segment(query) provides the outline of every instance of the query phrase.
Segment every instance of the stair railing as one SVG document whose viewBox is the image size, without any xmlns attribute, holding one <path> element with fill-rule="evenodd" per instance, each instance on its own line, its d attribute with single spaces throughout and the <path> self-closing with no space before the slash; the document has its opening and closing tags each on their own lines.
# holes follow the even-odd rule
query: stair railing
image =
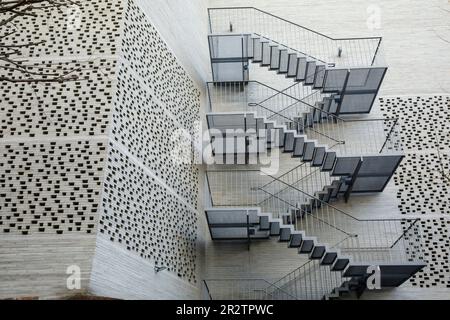
<svg viewBox="0 0 450 320">
<path fill-rule="evenodd" d="M 208 11 L 210 33 L 214 34 L 227 33 L 231 32 L 236 33 L 246 33 L 257 34 L 273 40 L 291 49 L 302 52 L 320 61 L 341 67 L 372 66 L 379 60 L 382 38 L 378 37 L 334 38 L 308 28 L 262 10 L 252 7 L 228 7 L 226 8 L 209 8 Z"/>
<path fill-rule="evenodd" d="M 310 139 L 315 139 L 321 144 L 325 145 L 342 154 L 376 154 L 398 152 L 403 151 L 403 147 L 400 137 L 400 127 L 398 124 L 398 118 L 378 118 L 348 119 L 337 116 L 330 112 L 324 111 L 315 105 L 316 102 L 321 102 L 326 95 L 317 90 L 300 100 L 288 92 L 296 87 L 290 86 L 288 90 L 282 91 L 257 103 L 251 103 L 251 106 L 255 106 L 257 115 L 266 116 L 267 119 L 274 120 L 281 124 L 290 123 L 292 128 L 296 129 L 300 128 Z M 316 122 L 314 115 L 321 117 L 320 122 Z M 308 123 L 299 123 L 299 116 Z M 336 146 L 330 139 L 339 143 Z M 311 117 L 306 121 L 305 117 Z M 305 116 L 308 112 L 309 116 Z"/>
<path fill-rule="evenodd" d="M 313 92 L 301 100 L 291 94 L 290 90 L 281 91 L 257 81 L 249 81 L 245 82 L 226 82 L 220 83 L 208 82 L 207 87 L 210 112 L 229 112 L 233 111 L 246 112 L 255 112 L 257 116 L 264 117 L 268 120 L 273 121 L 278 125 L 285 125 L 289 128 L 306 134 L 309 139 L 317 140 L 321 144 L 343 155 L 348 154 L 373 154 L 398 152 L 403 151 L 399 133 L 399 126 L 396 118 L 381 118 L 345 119 L 328 112 L 323 111 L 313 104 L 323 97 L 319 91 Z M 298 120 L 305 113 L 309 113 L 311 118 L 316 113 L 322 116 L 321 122 L 315 122 L 310 119 L 306 125 L 302 122 L 306 119 Z M 292 94 L 296 89 L 292 85 Z"/>
<path fill-rule="evenodd" d="M 367 219 L 354 216 L 282 180 L 269 175 L 263 175 L 257 170 L 208 170 L 207 174 L 210 182 L 211 192 L 215 205 L 219 207 L 258 207 L 258 203 L 262 211 L 271 213 L 275 217 L 286 219 L 295 225 L 295 229 L 304 231 L 309 236 L 316 236 L 320 242 L 349 253 L 355 261 L 397 262 L 411 259 L 407 251 L 412 249 L 408 237 L 414 240 L 414 244 L 421 244 L 421 237 L 408 231 L 407 238 L 404 233 L 412 224 L 416 225 L 418 218 L 375 218 Z"/>
</svg>

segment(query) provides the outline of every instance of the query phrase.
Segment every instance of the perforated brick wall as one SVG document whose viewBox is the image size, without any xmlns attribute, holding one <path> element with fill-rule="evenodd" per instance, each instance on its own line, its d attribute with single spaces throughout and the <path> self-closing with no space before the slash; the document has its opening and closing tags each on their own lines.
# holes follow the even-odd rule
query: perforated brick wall
<svg viewBox="0 0 450 320">
<path fill-rule="evenodd" d="M 112 106 L 117 58 L 115 56 L 123 8 L 121 1 L 92 0 L 79 2 L 80 24 L 75 28 L 70 28 L 68 23 L 72 12 L 70 8 L 36 10 L 36 16 L 24 16 L 13 21 L 19 33 L 1 40 L 8 44 L 25 44 L 32 41 L 38 44 L 22 50 L 22 55 L 32 57 L 27 63 L 36 66 L 35 72 L 46 73 L 56 71 L 60 74 L 71 72 L 78 76 L 77 81 L 28 83 L 1 81 L 2 99 L 0 110 L 0 230 L 2 235 L 69 234 L 95 234 L 103 173 L 107 151 L 107 137 Z M 22 79 L 24 75 L 16 71 L 1 69 L 0 74 L 13 79 Z"/>
<path fill-rule="evenodd" d="M 433 96 L 392 97 L 380 98 L 380 106 L 385 115 L 398 117 L 401 128 L 402 141 L 405 147 L 405 158 L 394 175 L 395 184 L 398 188 L 399 209 L 402 214 L 421 214 L 425 217 L 421 222 L 424 250 L 424 256 L 427 267 L 409 280 L 411 285 L 421 287 L 450 287 L 450 161 L 450 95 L 435 95 Z M 429 214 L 442 215 L 447 218 L 425 218 Z"/>
<path fill-rule="evenodd" d="M 124 31 L 120 56 L 117 87 L 111 126 L 110 143 L 104 189 L 100 222 L 100 233 L 115 243 L 159 266 L 165 267 L 183 279 L 196 283 L 196 257 L 197 215 L 196 211 L 198 199 L 198 170 L 193 164 L 184 164 L 174 161 L 172 152 L 177 146 L 173 135 L 179 128 L 192 133 L 195 123 L 199 118 L 200 92 L 189 77 L 142 11 L 130 0 L 127 5 L 124 17 Z"/>
<path fill-rule="evenodd" d="M 0 108 L 0 236 L 5 237 L 18 237 L 18 246 L 24 253 L 22 261 L 29 263 L 27 277 L 35 264 L 40 271 L 43 267 L 53 268 L 57 276 L 49 272 L 48 286 L 52 288 L 63 287 L 67 261 L 89 267 L 96 235 L 106 237 L 113 246 L 120 246 L 157 265 L 165 266 L 168 271 L 187 281 L 195 282 L 196 262 L 198 171 L 194 165 L 174 163 L 171 159 L 171 151 L 176 147 L 171 135 L 177 128 L 193 132 L 195 121 L 199 119 L 200 92 L 147 18 L 133 1 L 81 0 L 81 22 L 78 29 L 68 29 L 67 21 L 74 12 L 45 9 L 35 17 L 25 17 L 16 24 L 23 31 L 13 41 L 20 42 L 29 39 L 46 41 L 23 53 L 34 58 L 29 62 L 40 66 L 41 71 L 48 67 L 57 68 L 61 73 L 76 69 L 78 80 L 60 83 L 22 83 L 2 82 L 2 101 Z M 52 255 L 50 247 L 33 246 L 33 258 L 29 259 L 20 237 L 27 240 L 35 236 L 55 237 L 51 246 L 66 245 L 67 241 L 57 241 L 67 236 L 72 238 L 65 257 Z M 13 295 L 16 279 L 7 272 L 0 276 L 0 297 Z M 13 247 L 0 252 L 0 261 L 11 266 L 11 256 L 2 255 Z M 84 238 L 82 245 L 73 240 L 77 235 L 92 235 L 92 239 Z M 12 78 L 20 77 L 20 73 L 0 71 Z M 84 279 L 89 279 L 90 270 L 86 267 L 82 270 Z M 28 292 L 25 284 L 21 291 Z M 23 270 L 18 266 L 10 270 Z"/>
</svg>

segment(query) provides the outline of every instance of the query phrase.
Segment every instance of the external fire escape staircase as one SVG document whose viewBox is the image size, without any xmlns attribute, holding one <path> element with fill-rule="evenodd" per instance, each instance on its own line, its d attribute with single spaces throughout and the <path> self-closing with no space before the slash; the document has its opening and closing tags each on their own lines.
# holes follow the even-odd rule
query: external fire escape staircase
<svg viewBox="0 0 450 320">
<path fill-rule="evenodd" d="M 211 298 L 311 299 L 334 298 L 354 290 L 360 292 L 365 289 L 369 266 L 377 265 L 381 272 L 381 284 L 382 288 L 399 286 L 424 267 L 421 257 L 420 231 L 415 218 L 392 219 L 388 218 L 366 219 L 357 218 L 335 207 L 330 203 L 342 195 L 347 201 L 353 192 L 382 192 L 403 157 L 396 119 L 358 118 L 343 118 L 347 115 L 369 114 L 387 69 L 380 59 L 381 38 L 356 38 L 334 39 L 255 8 L 209 8 L 210 27 L 209 44 L 214 82 L 207 83 L 210 109 L 206 116 L 215 158 L 220 161 L 249 164 L 250 158 L 280 150 L 303 162 L 281 176 L 263 175 L 257 170 L 209 170 L 207 178 L 210 201 L 206 213 L 212 240 L 252 240 L 276 237 L 301 254 L 308 254 L 309 262 L 275 283 L 242 281 L 230 291 L 224 291 L 220 294 L 210 294 Z M 282 91 L 249 79 L 251 61 L 296 81 L 293 85 Z M 314 287 L 305 284 L 313 276 L 317 280 Z M 214 280 L 209 280 L 206 284 L 210 291 Z M 218 288 L 227 288 L 219 280 Z"/>
</svg>

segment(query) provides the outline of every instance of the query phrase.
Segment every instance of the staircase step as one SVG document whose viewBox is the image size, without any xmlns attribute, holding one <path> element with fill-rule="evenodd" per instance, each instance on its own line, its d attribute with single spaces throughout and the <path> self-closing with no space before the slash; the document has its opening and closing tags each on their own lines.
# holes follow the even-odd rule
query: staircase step
<svg viewBox="0 0 450 320">
<path fill-rule="evenodd" d="M 339 193 L 341 188 L 342 182 L 338 180 L 336 180 L 332 182 L 332 187 L 333 187 L 331 195 L 332 200 L 333 199 L 337 198 L 337 197 Z"/>
<path fill-rule="evenodd" d="M 276 45 L 271 45 L 270 48 L 271 51 L 270 56 L 270 70 L 277 70 L 279 69 L 280 57 L 280 50 L 278 46 Z"/>
<path fill-rule="evenodd" d="M 307 61 L 305 57 L 298 57 L 297 68 L 296 81 L 304 81 L 306 76 L 306 71 Z"/>
<path fill-rule="evenodd" d="M 322 166 L 323 163 L 325 159 L 326 152 L 326 148 L 321 146 L 317 147 L 316 147 L 314 151 L 314 155 L 312 163 L 312 166 L 315 167 Z"/>
<path fill-rule="evenodd" d="M 323 258 L 320 263 L 322 265 L 332 265 L 335 261 L 338 255 L 337 252 L 326 252 Z"/>
<path fill-rule="evenodd" d="M 326 251 L 326 247 L 322 245 L 316 245 L 312 251 L 309 257 L 311 259 L 321 259 L 325 253 Z"/>
<path fill-rule="evenodd" d="M 342 271 L 346 268 L 350 261 L 348 258 L 337 258 L 335 263 L 333 265 L 331 269 L 333 271 Z"/>
<path fill-rule="evenodd" d="M 260 38 L 253 38 L 253 62 L 262 62 L 262 44 Z"/>
<path fill-rule="evenodd" d="M 304 144 L 303 157 L 303 161 L 309 162 L 313 160 L 315 146 L 315 142 L 311 141 L 306 141 Z"/>
<path fill-rule="evenodd" d="M 261 66 L 270 66 L 271 60 L 270 53 L 271 55 L 271 50 L 269 41 L 263 41 L 262 44 L 262 57 Z"/>
<path fill-rule="evenodd" d="M 302 213 L 302 217 L 312 212 L 312 208 L 313 209 L 311 204 L 307 203 L 308 204 L 302 204 L 300 207 Z"/>
<path fill-rule="evenodd" d="M 313 85 L 314 83 L 314 77 L 316 70 L 316 62 L 314 61 L 308 61 L 307 64 L 306 76 L 305 81 L 304 83 L 307 85 Z"/>
<path fill-rule="evenodd" d="M 313 127 L 314 125 L 314 118 L 313 113 L 309 112 L 307 113 L 303 113 L 302 118 L 304 119 L 304 123 L 305 127 Z"/>
<path fill-rule="evenodd" d="M 294 132 L 285 132 L 284 139 L 284 152 L 293 152 L 294 150 Z"/>
<path fill-rule="evenodd" d="M 317 198 L 311 198 L 310 200 L 310 204 L 313 210 L 315 210 L 321 207 L 322 206 L 322 202 Z M 320 194 L 322 193 L 317 193 Z"/>
<path fill-rule="evenodd" d="M 288 62 L 288 68 L 287 77 L 296 77 L 297 67 L 297 54 L 295 53 L 289 53 Z"/>
<path fill-rule="evenodd" d="M 303 239 L 303 235 L 300 233 L 295 232 L 290 235 L 289 245 L 287 246 L 290 248 L 299 248 L 301 245 Z"/>
<path fill-rule="evenodd" d="M 293 154 L 292 157 L 302 157 L 303 155 L 304 144 L 305 138 L 303 137 L 295 137 L 294 144 Z"/>
<path fill-rule="evenodd" d="M 247 54 L 249 58 L 253 59 L 253 42 L 255 38 L 253 35 L 252 38 L 251 36 L 247 43 Z"/>
<path fill-rule="evenodd" d="M 280 74 L 284 74 L 288 72 L 288 50 L 286 49 L 280 49 L 280 59 L 278 73 Z"/>
<path fill-rule="evenodd" d="M 317 102 L 316 104 L 316 108 L 313 109 L 313 119 L 314 123 L 321 123 L 322 121 L 322 111 L 321 111 L 323 107 L 323 103 L 321 102 Z"/>
<path fill-rule="evenodd" d="M 324 202 L 326 201 L 324 200 L 327 196 L 328 194 L 328 190 L 323 191 L 315 192 L 316 197 L 320 200 Z"/>
<path fill-rule="evenodd" d="M 338 104 L 334 98 L 332 98 L 330 102 L 329 110 L 328 112 L 332 114 L 336 113 L 337 111 Z"/>
<path fill-rule="evenodd" d="M 322 166 L 321 171 L 332 171 L 336 160 L 336 152 L 331 151 L 327 151 Z"/>
<path fill-rule="evenodd" d="M 295 129 L 297 132 L 297 133 L 302 134 L 304 133 L 304 121 L 302 117 L 293 117 L 293 119 L 295 123 L 296 124 Z"/>
<path fill-rule="evenodd" d="M 273 134 L 274 132 L 274 136 L 270 138 L 273 140 L 274 147 L 282 148 L 284 145 L 284 129 L 281 127 L 274 127 Z"/>
<path fill-rule="evenodd" d="M 267 216 L 260 216 L 259 221 L 259 229 L 262 231 L 268 231 L 270 230 L 270 226 L 269 217 Z"/>
<path fill-rule="evenodd" d="M 319 65 L 317 66 L 316 67 L 316 73 L 313 88 L 316 89 L 321 89 L 323 86 L 323 84 L 325 76 L 326 69 L 325 65 Z"/>
<path fill-rule="evenodd" d="M 309 237 L 304 237 L 298 252 L 301 253 L 311 253 L 313 250 L 315 246 L 315 238 Z"/>
<path fill-rule="evenodd" d="M 272 236 L 276 236 L 280 235 L 280 222 L 274 221 L 272 222 L 270 222 L 270 235 Z"/>
<path fill-rule="evenodd" d="M 325 97 L 323 100 L 324 105 L 322 110 L 326 112 L 330 112 L 329 109 L 330 111 L 331 98 L 329 97 Z"/>
<path fill-rule="evenodd" d="M 271 144 L 273 142 L 274 130 L 274 122 L 266 122 L 265 126 L 266 132 L 266 138 L 267 144 Z"/>
<path fill-rule="evenodd" d="M 292 229 L 290 228 L 281 228 L 280 231 L 280 236 L 279 241 L 282 242 L 286 242 L 290 241 L 290 238 Z"/>
<path fill-rule="evenodd" d="M 266 239 L 270 238 L 270 234 L 269 231 L 255 230 L 253 230 L 253 234 L 249 237 L 252 239 Z"/>
<path fill-rule="evenodd" d="M 324 202 L 329 203 L 331 199 L 331 194 L 334 188 L 335 187 L 329 186 L 325 186 L 323 190 L 323 191 L 327 193 L 326 194 L 323 199 Z"/>
</svg>

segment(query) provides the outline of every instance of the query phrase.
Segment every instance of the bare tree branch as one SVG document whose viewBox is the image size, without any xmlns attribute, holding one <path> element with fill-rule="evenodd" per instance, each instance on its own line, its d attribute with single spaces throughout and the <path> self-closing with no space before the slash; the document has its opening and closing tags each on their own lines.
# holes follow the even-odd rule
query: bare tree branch
<svg viewBox="0 0 450 320">
<path fill-rule="evenodd" d="M 14 22 L 25 16 L 32 17 L 38 17 L 38 12 L 53 8 L 62 11 L 62 8 L 67 8 L 71 6 L 80 6 L 77 2 L 70 0 L 8 0 L 6 1 L 0 0 L 0 15 L 6 17 L 0 21 L 0 31 L 4 31 L 0 38 L 0 69 L 5 70 L 0 76 L 0 81 L 33 83 L 34 82 L 57 82 L 72 81 L 78 79 L 77 75 L 73 73 L 79 69 L 69 71 L 61 74 L 57 69 L 50 69 L 54 72 L 41 72 L 42 66 L 34 64 L 32 65 L 25 63 L 23 49 L 29 49 L 44 44 L 46 40 L 30 41 L 23 43 L 15 43 L 6 40 L 19 31 Z M 10 28 L 16 29 L 13 31 L 7 30 Z"/>
</svg>

